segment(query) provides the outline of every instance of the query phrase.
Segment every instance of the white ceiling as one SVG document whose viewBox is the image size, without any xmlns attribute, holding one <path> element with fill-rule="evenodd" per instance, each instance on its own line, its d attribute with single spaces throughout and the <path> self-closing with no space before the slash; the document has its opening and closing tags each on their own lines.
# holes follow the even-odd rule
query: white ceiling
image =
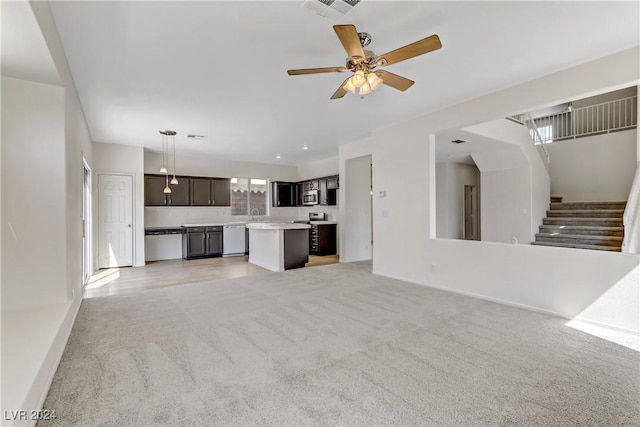
<svg viewBox="0 0 640 427">
<path fill-rule="evenodd" d="M 53 11 L 94 141 L 142 146 L 159 152 L 161 145 L 158 129 L 176 129 L 178 153 L 271 163 L 296 164 L 337 155 L 337 146 L 367 135 L 371 129 L 457 103 L 639 45 L 639 2 L 566 2 L 486 2 L 376 1 L 364 0 L 339 21 L 321 17 L 302 7 L 302 1 L 94 2 L 51 2 Z M 343 66 L 346 55 L 331 25 L 350 22 L 374 37 L 369 49 L 381 54 L 433 34 L 438 34 L 444 47 L 438 51 L 387 67 L 389 71 L 417 81 L 415 85 L 404 93 L 385 86 L 362 99 L 351 93 L 339 100 L 328 99 L 346 77 L 345 73 L 287 76 L 286 69 Z M 187 132 L 205 135 L 204 140 L 187 140 Z"/>
<path fill-rule="evenodd" d="M 498 150 L 503 150 L 514 146 L 513 144 L 458 129 L 451 129 L 436 135 L 436 162 L 443 163 L 463 163 L 474 164 L 471 154 L 480 153 Z M 454 140 L 461 140 L 465 142 L 459 144 L 450 142 Z"/>
</svg>

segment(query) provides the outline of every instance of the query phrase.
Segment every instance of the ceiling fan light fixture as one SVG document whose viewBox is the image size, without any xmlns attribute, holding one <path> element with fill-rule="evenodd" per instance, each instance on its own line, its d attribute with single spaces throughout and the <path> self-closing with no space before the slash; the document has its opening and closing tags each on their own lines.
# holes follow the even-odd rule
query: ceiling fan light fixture
<svg viewBox="0 0 640 427">
<path fill-rule="evenodd" d="M 350 80 L 351 80 L 354 86 L 358 88 L 361 88 L 366 82 L 365 76 L 363 70 L 359 70 L 355 72 L 355 73 Z"/>
<path fill-rule="evenodd" d="M 344 87 L 342 88 L 351 93 L 354 93 L 356 88 L 352 81 L 353 78 L 349 78 L 343 86 Z"/>
<path fill-rule="evenodd" d="M 371 93 L 372 91 L 372 89 L 368 81 L 365 81 L 363 85 L 360 87 L 359 94 L 362 95 L 366 95 Z"/>
<path fill-rule="evenodd" d="M 376 75 L 376 74 L 372 72 L 367 74 L 367 80 L 370 86 L 372 91 L 382 84 L 383 80 L 383 79 Z"/>
</svg>

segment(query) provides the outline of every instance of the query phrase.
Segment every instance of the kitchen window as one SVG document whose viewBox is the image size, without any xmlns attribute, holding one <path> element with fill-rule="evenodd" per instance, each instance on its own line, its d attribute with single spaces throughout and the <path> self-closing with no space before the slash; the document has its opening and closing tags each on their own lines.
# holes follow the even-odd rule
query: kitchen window
<svg viewBox="0 0 640 427">
<path fill-rule="evenodd" d="M 266 179 L 248 178 L 231 178 L 231 215 L 249 215 L 254 216 L 267 215 L 268 186 Z"/>
</svg>

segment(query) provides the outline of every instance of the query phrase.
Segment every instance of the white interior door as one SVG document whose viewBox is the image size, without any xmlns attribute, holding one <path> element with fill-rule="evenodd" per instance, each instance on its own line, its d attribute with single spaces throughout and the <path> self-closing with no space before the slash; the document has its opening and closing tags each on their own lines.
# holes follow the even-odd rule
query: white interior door
<svg viewBox="0 0 640 427">
<path fill-rule="evenodd" d="M 132 227 L 133 219 L 133 178 L 129 175 L 108 175 L 102 174 L 98 176 L 99 230 L 99 268 L 133 266 L 133 231 Z"/>
<path fill-rule="evenodd" d="M 91 179 L 91 171 L 83 158 L 83 204 L 82 208 L 83 244 L 82 260 L 83 284 L 87 284 L 92 272 L 91 260 L 92 254 L 91 248 L 92 244 L 91 228 L 92 220 L 91 216 L 92 198 L 91 192 L 92 188 Z"/>
</svg>

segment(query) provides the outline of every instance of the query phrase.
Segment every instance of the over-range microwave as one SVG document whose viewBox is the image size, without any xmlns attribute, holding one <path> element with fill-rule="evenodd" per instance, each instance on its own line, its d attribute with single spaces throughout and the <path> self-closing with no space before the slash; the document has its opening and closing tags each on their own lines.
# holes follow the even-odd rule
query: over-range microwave
<svg viewBox="0 0 640 427">
<path fill-rule="evenodd" d="M 308 191 L 303 192 L 303 205 L 315 205 L 319 203 L 318 198 L 318 190 L 312 190 Z"/>
</svg>

